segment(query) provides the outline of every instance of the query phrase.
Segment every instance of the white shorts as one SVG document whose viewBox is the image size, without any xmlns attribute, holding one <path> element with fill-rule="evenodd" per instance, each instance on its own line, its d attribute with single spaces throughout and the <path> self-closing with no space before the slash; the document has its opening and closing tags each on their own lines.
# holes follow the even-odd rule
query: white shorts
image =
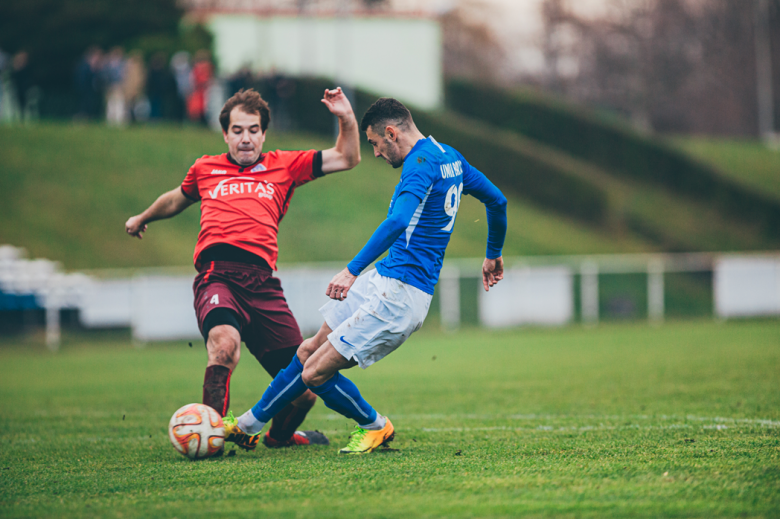
<svg viewBox="0 0 780 519">
<path fill-rule="evenodd" d="M 321 307 L 320 311 L 331 330 L 328 339 L 335 349 L 348 360 L 355 359 L 364 370 L 396 349 L 414 332 L 421 328 L 429 309 L 432 296 L 410 285 L 393 278 L 381 276 L 375 269 L 367 274 L 358 277 L 344 301 L 332 300 Z"/>
</svg>

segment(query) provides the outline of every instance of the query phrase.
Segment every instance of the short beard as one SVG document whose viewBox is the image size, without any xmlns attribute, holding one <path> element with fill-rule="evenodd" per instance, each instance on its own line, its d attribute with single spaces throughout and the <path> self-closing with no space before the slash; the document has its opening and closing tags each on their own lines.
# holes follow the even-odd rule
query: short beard
<svg viewBox="0 0 780 519">
<path fill-rule="evenodd" d="M 388 152 L 388 160 L 393 168 L 396 169 L 402 166 L 404 162 L 403 158 L 398 156 L 397 151 L 397 146 L 392 154 L 390 151 L 392 144 L 389 140 L 385 138 L 384 141 L 386 143 Z"/>
</svg>

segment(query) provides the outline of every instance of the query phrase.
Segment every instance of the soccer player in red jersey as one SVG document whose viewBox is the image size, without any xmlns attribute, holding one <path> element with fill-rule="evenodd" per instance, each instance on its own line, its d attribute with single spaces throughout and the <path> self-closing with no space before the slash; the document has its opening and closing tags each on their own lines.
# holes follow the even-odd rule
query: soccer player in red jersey
<svg viewBox="0 0 780 519">
<path fill-rule="evenodd" d="M 229 409 L 230 375 L 239 362 L 242 340 L 272 378 L 289 364 L 303 340 L 296 322 L 287 304 L 278 278 L 273 277 L 278 254 L 277 235 L 279 222 L 286 212 L 295 188 L 329 173 L 351 169 L 359 163 L 359 129 L 350 103 L 340 88 L 325 91 L 322 101 L 339 120 L 339 134 L 334 147 L 326 150 L 261 152 L 271 116 L 267 104 L 255 90 L 240 91 L 226 102 L 219 116 L 228 153 L 200 158 L 194 163 L 180 186 L 162 195 L 146 210 L 126 221 L 126 233 L 141 239 L 150 222 L 174 216 L 196 202 L 201 202 L 201 227 L 194 253 L 194 262 L 198 273 L 193 286 L 198 324 L 206 342 L 208 360 L 203 387 L 203 402 L 225 416 Z M 329 443 L 325 436 L 315 431 L 296 431 L 317 398 L 308 391 L 275 415 L 271 428 L 262 441 L 269 447 Z M 239 435 L 225 439 L 252 450 L 258 443 L 258 436 Z"/>
</svg>

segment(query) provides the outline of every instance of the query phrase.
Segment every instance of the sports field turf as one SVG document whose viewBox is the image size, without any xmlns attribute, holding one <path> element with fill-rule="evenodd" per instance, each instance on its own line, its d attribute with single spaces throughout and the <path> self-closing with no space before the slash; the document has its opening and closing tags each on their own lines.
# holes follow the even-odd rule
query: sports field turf
<svg viewBox="0 0 780 519">
<path fill-rule="evenodd" d="M 345 442 L 350 424 L 318 403 L 305 425 L 326 432 L 333 440 L 333 446 L 274 451 L 265 449 L 193 463 L 176 453 L 167 440 L 166 425 L 172 412 L 185 403 L 199 401 L 205 355 L 201 343 L 177 342 L 134 348 L 128 340 L 67 337 L 60 353 L 51 355 L 32 339 L 5 340 L 0 351 L 0 516 L 353 517 L 444 516 L 448 517 L 529 516 L 612 517 L 780 517 L 780 322 L 774 321 L 727 323 L 699 321 L 651 327 L 644 324 L 611 324 L 592 329 L 485 331 L 470 329 L 449 336 L 426 328 L 391 356 L 365 372 L 349 371 L 368 399 L 392 418 L 397 430 L 396 450 L 359 457 L 339 457 L 336 452 Z M 233 408 L 240 413 L 253 403 L 270 380 L 247 354 L 233 377 Z"/>
</svg>

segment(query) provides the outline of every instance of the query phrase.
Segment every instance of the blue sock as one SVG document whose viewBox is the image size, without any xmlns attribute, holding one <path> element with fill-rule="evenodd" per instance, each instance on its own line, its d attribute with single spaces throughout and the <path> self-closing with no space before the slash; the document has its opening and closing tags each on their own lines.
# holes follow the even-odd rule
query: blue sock
<svg viewBox="0 0 780 519">
<path fill-rule="evenodd" d="M 307 389 L 301 378 L 303 367 L 296 354 L 288 367 L 279 372 L 264 393 L 261 399 L 251 410 L 252 413 L 257 420 L 264 423 L 268 423 L 277 413 L 291 402 L 303 394 Z"/>
<path fill-rule="evenodd" d="M 364 400 L 355 384 L 338 372 L 336 375 L 322 385 L 314 387 L 309 387 L 309 389 L 321 398 L 327 407 L 349 418 L 355 420 L 360 426 L 373 424 L 377 419 L 377 413 L 370 404 Z"/>
</svg>

